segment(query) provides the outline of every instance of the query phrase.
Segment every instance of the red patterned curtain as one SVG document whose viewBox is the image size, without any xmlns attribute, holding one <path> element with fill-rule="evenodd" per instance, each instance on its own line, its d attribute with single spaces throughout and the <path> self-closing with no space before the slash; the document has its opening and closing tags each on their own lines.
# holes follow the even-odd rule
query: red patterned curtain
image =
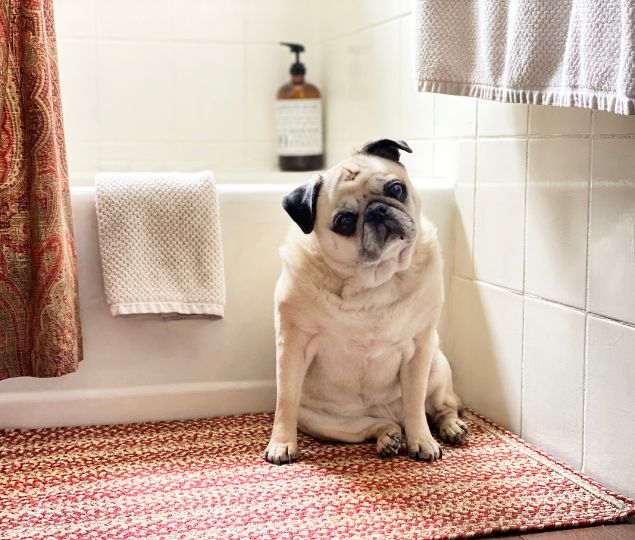
<svg viewBox="0 0 635 540">
<path fill-rule="evenodd" d="M 53 377 L 74 371 L 82 357 L 76 266 L 59 86 L 52 0 L 0 0 L 0 107 L 1 121 L 0 154 L 0 379 L 22 376 Z"/>
</svg>

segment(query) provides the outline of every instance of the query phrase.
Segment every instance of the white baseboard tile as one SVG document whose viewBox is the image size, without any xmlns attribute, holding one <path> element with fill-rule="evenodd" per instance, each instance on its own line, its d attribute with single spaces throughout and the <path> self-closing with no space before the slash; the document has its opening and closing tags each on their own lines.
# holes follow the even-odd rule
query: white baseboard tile
<svg viewBox="0 0 635 540">
<path fill-rule="evenodd" d="M 164 385 L 35 392 L 8 392 L 0 394 L 0 428 L 18 429 L 137 422 L 198 418 L 255 412 L 272 412 L 275 407 L 275 380 L 237 381 L 175 384 Z"/>
</svg>

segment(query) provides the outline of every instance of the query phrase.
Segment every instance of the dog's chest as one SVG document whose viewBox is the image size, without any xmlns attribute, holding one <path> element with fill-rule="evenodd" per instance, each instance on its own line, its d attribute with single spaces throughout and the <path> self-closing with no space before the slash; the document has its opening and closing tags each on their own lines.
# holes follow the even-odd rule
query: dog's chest
<svg viewBox="0 0 635 540">
<path fill-rule="evenodd" d="M 341 313 L 329 324 L 324 326 L 323 331 L 317 336 L 315 346 L 315 356 L 308 372 L 305 389 L 315 400 L 343 403 L 352 406 L 356 404 L 362 407 L 389 402 L 399 397 L 399 370 L 403 360 L 411 358 L 414 353 L 414 327 L 408 324 L 408 313 L 389 310 L 377 310 L 352 313 Z"/>
</svg>

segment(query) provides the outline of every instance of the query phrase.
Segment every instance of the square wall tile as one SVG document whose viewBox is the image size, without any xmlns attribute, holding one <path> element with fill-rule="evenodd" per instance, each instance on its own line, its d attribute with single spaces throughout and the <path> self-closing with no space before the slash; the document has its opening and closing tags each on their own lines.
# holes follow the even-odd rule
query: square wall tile
<svg viewBox="0 0 635 540">
<path fill-rule="evenodd" d="M 429 141 L 406 140 L 413 151 L 411 154 L 402 151 L 400 161 L 404 164 L 407 169 L 408 173 L 411 178 L 424 177 L 429 177 L 433 175 L 433 153 L 434 145 L 433 141 Z"/>
<path fill-rule="evenodd" d="M 139 40 L 148 39 L 155 40 L 170 40 L 172 31 L 171 18 L 171 0 L 136 0 L 132 2 L 128 0 L 95 0 L 97 18 L 96 23 L 97 38 Z"/>
<path fill-rule="evenodd" d="M 529 105 L 529 135 L 589 135 L 591 127 L 591 111 L 579 108 L 533 105 Z"/>
<path fill-rule="evenodd" d="M 476 153 L 476 142 L 472 140 L 441 140 L 434 143 L 434 165 L 433 176 L 448 178 L 454 181 L 457 209 L 454 226 L 455 239 L 454 244 L 454 274 L 468 278 L 473 277 L 474 192 Z"/>
<path fill-rule="evenodd" d="M 527 131 L 528 104 L 502 103 L 490 100 L 479 99 L 478 104 L 477 123 L 479 136 L 510 136 L 525 135 Z"/>
<path fill-rule="evenodd" d="M 264 170 L 269 171 L 278 169 L 277 141 L 274 139 L 267 141 L 252 141 L 248 140 L 246 144 L 246 152 L 244 158 L 245 166 L 249 169 L 255 169 L 260 171 Z M 307 179 L 309 175 L 307 172 Z"/>
<path fill-rule="evenodd" d="M 585 312 L 525 297 L 525 319 L 524 344 L 522 437 L 561 458 L 577 469 L 582 467 L 584 372 Z"/>
<path fill-rule="evenodd" d="M 588 215 L 590 143 L 589 139 L 542 139 L 529 141 L 525 275 L 525 291 L 552 300 L 580 308 L 585 308 L 586 292 L 586 254 Z"/>
<path fill-rule="evenodd" d="M 198 171 L 210 169 L 215 173 L 220 170 L 239 170 L 243 167 L 245 160 L 245 144 L 241 142 L 189 142 L 185 143 L 173 141 L 170 145 L 167 154 L 167 170 Z"/>
<path fill-rule="evenodd" d="M 245 0 L 172 0 L 171 11 L 173 38 L 179 40 L 193 41 L 240 42 L 245 41 Z"/>
<path fill-rule="evenodd" d="M 627 134 L 631 135 L 635 134 L 635 116 L 631 115 L 623 115 L 600 111 L 593 111 L 594 120 L 593 133 L 594 135 Z"/>
<path fill-rule="evenodd" d="M 416 84 L 413 47 L 414 39 L 413 16 L 401 18 L 401 98 L 400 102 L 401 110 L 401 117 L 400 136 L 404 138 L 433 138 L 434 116 L 434 94 L 418 92 Z"/>
<path fill-rule="evenodd" d="M 475 274 L 477 279 L 517 290 L 523 290 L 523 263 L 524 241 L 526 143 L 526 140 L 502 140 L 479 140 L 477 144 L 474 252 Z"/>
<path fill-rule="evenodd" d="M 347 34 L 355 32 L 373 25 L 388 21 L 411 12 L 411 0 L 313 0 L 314 13 L 320 20 L 319 34 L 322 40 L 332 40 Z"/>
<path fill-rule="evenodd" d="M 354 141 L 357 146 L 375 138 L 381 138 L 398 132 L 400 124 L 400 86 L 399 82 L 400 64 L 398 60 L 400 48 L 400 20 L 387 23 L 324 44 L 324 65 L 329 67 L 323 71 L 324 87 L 324 94 L 329 103 L 326 109 L 326 140 Z"/>
<path fill-rule="evenodd" d="M 360 147 L 359 141 L 334 139 L 326 137 L 326 147 L 325 166 L 326 168 L 331 167 L 350 156 L 353 150 Z"/>
<path fill-rule="evenodd" d="M 172 139 L 174 135 L 173 131 L 175 108 L 173 98 L 173 86 L 176 80 L 172 60 L 172 46 L 168 43 L 124 41 L 99 41 L 97 45 L 98 57 L 98 89 L 99 93 L 98 116 L 99 135 L 101 141 L 155 141 Z"/>
<path fill-rule="evenodd" d="M 234 141 L 243 140 L 245 136 L 245 69 L 244 46 L 236 44 L 174 43 L 174 70 L 171 74 L 174 80 L 175 90 L 175 131 L 168 138 L 183 141 Z"/>
<path fill-rule="evenodd" d="M 154 142 L 150 141 L 132 142 L 118 142 L 101 143 L 100 148 L 98 171 L 105 171 L 120 170 L 127 171 L 148 171 L 167 170 L 170 153 L 170 148 L 168 142 Z"/>
<path fill-rule="evenodd" d="M 635 324 L 635 139 L 603 139 L 593 141 L 593 163 L 591 193 L 591 213 L 590 220 L 588 306 L 589 311 Z"/>
<path fill-rule="evenodd" d="M 87 185 L 94 186 L 94 176 L 98 169 L 99 153 L 99 146 L 97 142 L 74 141 L 66 138 L 66 151 L 68 167 L 69 183 L 72 186 Z"/>
<path fill-rule="evenodd" d="M 635 394 L 633 390 L 635 386 L 635 328 L 590 316 L 587 323 L 588 341 L 587 352 L 585 440 L 585 453 L 584 472 L 600 480 L 609 487 L 630 497 L 635 497 L 635 466 L 633 450 L 635 446 Z"/>
<path fill-rule="evenodd" d="M 521 376 L 523 309 L 523 296 L 496 287 L 455 277 L 452 283 L 450 302 L 448 347 L 446 352 L 452 368 L 455 390 L 467 405 L 491 418 L 513 432 L 520 433 Z"/>
<path fill-rule="evenodd" d="M 314 13 L 313 5 L 310 0 L 269 0 L 265 1 L 259 0 L 246 0 L 246 38 L 249 43 L 264 43 L 277 44 L 282 41 L 303 43 L 306 47 L 319 41 L 318 31 L 319 25 L 318 17 Z"/>
<path fill-rule="evenodd" d="M 82 37 L 87 38 L 94 38 L 95 34 L 95 13 L 94 0 L 55 0 L 54 5 L 54 12 L 56 35 L 57 39 L 74 38 Z"/>
<path fill-rule="evenodd" d="M 460 137 L 474 137 L 476 133 L 477 98 L 439 94 L 435 94 L 434 98 L 434 135 L 439 138 Z"/>
<path fill-rule="evenodd" d="M 97 126 L 98 110 L 98 89 L 96 59 L 96 49 L 94 41 L 75 39 L 59 39 L 58 44 L 58 59 L 61 97 L 63 108 L 65 136 L 67 140 L 80 141 L 96 141 L 98 134 Z"/>
</svg>

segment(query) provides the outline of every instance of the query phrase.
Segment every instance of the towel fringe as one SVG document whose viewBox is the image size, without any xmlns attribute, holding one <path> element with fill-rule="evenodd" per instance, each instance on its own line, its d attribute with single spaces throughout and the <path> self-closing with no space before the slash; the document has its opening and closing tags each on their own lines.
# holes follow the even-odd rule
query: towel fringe
<svg viewBox="0 0 635 540">
<path fill-rule="evenodd" d="M 443 81 L 433 81 L 420 79 L 418 85 L 419 91 L 424 92 L 473 97 L 507 103 L 524 103 L 536 105 L 549 105 L 563 107 L 576 107 L 599 110 L 624 115 L 635 115 L 635 100 L 621 95 L 584 90 L 553 88 L 548 88 L 536 90 L 522 90 L 498 87 L 472 83 L 466 83 Z"/>
</svg>

